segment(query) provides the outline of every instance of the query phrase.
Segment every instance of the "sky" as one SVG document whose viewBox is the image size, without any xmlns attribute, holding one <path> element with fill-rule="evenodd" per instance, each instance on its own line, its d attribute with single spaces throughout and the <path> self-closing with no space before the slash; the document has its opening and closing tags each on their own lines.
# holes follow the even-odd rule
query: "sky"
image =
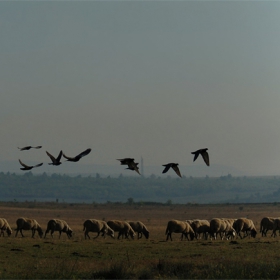
<svg viewBox="0 0 280 280">
<path fill-rule="evenodd" d="M 207 148 L 210 156 L 210 166 L 229 166 L 237 169 L 248 175 L 280 175 L 280 92 L 280 1 L 126 1 L 0 1 L 0 8 L 0 97 L 0 161 L 16 161 L 20 158 L 26 164 L 50 161 L 45 151 L 57 156 L 61 149 L 69 156 L 74 156 L 89 147 L 93 151 L 81 160 L 86 164 L 118 165 L 117 158 L 132 157 L 139 163 L 142 156 L 146 166 L 159 166 L 173 161 L 183 166 L 204 164 L 200 157 L 193 163 L 191 152 L 201 148 Z M 43 149 L 20 152 L 17 148 L 28 145 L 42 145 Z M 40 170 L 54 170 L 44 164 Z"/>
</svg>

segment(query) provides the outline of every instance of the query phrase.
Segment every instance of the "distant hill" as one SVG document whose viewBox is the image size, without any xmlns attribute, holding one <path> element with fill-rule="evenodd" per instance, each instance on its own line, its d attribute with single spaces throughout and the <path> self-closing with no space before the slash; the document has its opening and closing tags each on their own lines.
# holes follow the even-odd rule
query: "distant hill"
<svg viewBox="0 0 280 280">
<path fill-rule="evenodd" d="M 280 177 L 273 176 L 267 177 L 249 177 L 245 176 L 237 177 L 230 175 L 215 177 L 206 176 L 197 178 L 193 177 L 173 178 L 170 176 L 162 177 L 154 175 L 146 177 L 137 175 L 129 176 L 120 175 L 116 177 L 109 176 L 103 177 L 98 173 L 92 176 L 72 175 L 53 173 L 49 175 L 45 172 L 41 174 L 34 174 L 31 172 L 24 172 L 20 175 L 10 172 L 0 172 L 0 185 L 1 201 L 55 201 L 93 203 L 116 202 L 125 202 L 129 200 L 144 202 L 193 203 L 259 203 L 276 202 L 280 201 Z"/>
</svg>

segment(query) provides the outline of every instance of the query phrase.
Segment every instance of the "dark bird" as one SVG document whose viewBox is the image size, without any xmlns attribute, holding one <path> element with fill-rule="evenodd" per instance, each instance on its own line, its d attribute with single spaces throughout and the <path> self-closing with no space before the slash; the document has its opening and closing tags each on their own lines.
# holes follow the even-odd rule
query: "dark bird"
<svg viewBox="0 0 280 280">
<path fill-rule="evenodd" d="M 127 165 L 132 162 L 134 162 L 134 158 L 125 158 L 123 159 L 116 159 L 119 160 L 121 163 L 121 165 Z"/>
<path fill-rule="evenodd" d="M 78 155 L 74 157 L 70 157 L 66 156 L 63 152 L 63 157 L 67 159 L 67 161 L 77 162 L 83 157 L 87 155 L 91 152 L 91 149 L 90 148 L 84 151 Z"/>
<path fill-rule="evenodd" d="M 169 163 L 162 166 L 165 166 L 164 171 L 163 169 L 162 173 L 165 173 L 171 168 L 174 170 L 179 177 L 182 177 L 180 171 L 178 167 L 179 164 L 177 163 Z"/>
<path fill-rule="evenodd" d="M 19 159 L 20 164 L 25 168 L 19 168 L 22 170 L 31 170 L 33 168 L 38 167 L 43 165 L 43 163 L 38 164 L 34 166 L 29 166 L 25 164 Z"/>
<path fill-rule="evenodd" d="M 62 150 L 61 150 L 57 158 L 56 158 L 46 151 L 47 155 L 49 156 L 52 161 L 53 162 L 48 164 L 50 165 L 59 165 L 61 164 L 60 160 L 62 156 Z"/>
<path fill-rule="evenodd" d="M 200 149 L 194 152 L 191 153 L 194 154 L 194 158 L 193 161 L 195 161 L 198 157 L 200 154 L 203 158 L 203 159 L 207 166 L 210 166 L 209 155 L 207 151 L 209 149 L 205 148 L 204 149 Z"/>
<path fill-rule="evenodd" d="M 116 159 L 119 160 L 121 163 L 121 165 L 125 165 L 129 166 L 125 169 L 133 170 L 135 171 L 140 175 L 141 175 L 139 171 L 139 169 L 137 165 L 140 163 L 135 163 L 133 158 L 125 158 L 123 159 Z"/>
<path fill-rule="evenodd" d="M 140 163 L 131 162 L 133 163 L 129 163 L 127 168 L 125 169 L 134 170 L 140 175 L 141 175 L 139 171 L 138 164 Z"/>
<path fill-rule="evenodd" d="M 35 146 L 37 147 L 29 146 L 25 146 L 27 147 L 19 148 L 18 146 L 18 149 L 22 150 L 20 151 L 26 150 L 30 150 L 31 148 L 38 149 L 42 148 L 42 146 Z"/>
</svg>

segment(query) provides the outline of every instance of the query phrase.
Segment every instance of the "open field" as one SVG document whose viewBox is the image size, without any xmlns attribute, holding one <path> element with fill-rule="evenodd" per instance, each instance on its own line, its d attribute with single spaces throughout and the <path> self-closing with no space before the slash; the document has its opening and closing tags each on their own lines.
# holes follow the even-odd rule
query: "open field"
<svg viewBox="0 0 280 280">
<path fill-rule="evenodd" d="M 0 278 L 139 278 L 143 279 L 154 278 L 280 278 L 278 268 L 280 264 L 279 254 L 280 246 L 280 238 L 262 237 L 258 234 L 256 238 L 236 239 L 232 241 L 210 240 L 180 241 L 180 234 L 173 234 L 173 241 L 166 242 L 165 230 L 168 221 L 172 219 L 184 220 L 189 219 L 210 219 L 216 217 L 223 217 L 232 218 L 247 217 L 253 220 L 258 230 L 261 218 L 265 216 L 278 217 L 280 212 L 280 204 L 207 205 L 145 205 L 107 204 L 99 205 L 48 203 L 38 203 L 28 202 L 24 203 L 0 203 L 1 217 L 6 218 L 13 230 L 16 226 L 15 222 L 18 217 L 27 217 L 36 219 L 45 231 L 48 220 L 55 218 L 66 220 L 74 232 L 74 236 L 69 240 L 63 232 L 60 241 L 56 231 L 53 240 L 48 234 L 46 239 L 40 239 L 36 233 L 35 238 L 31 239 L 31 232 L 25 231 L 25 238 L 15 237 L 13 232 L 11 237 L 0 237 L 1 254 L 0 265 Z M 83 223 L 87 218 L 101 219 L 140 220 L 146 225 L 150 232 L 149 241 L 143 238 L 139 240 L 114 239 L 110 237 L 85 240 L 83 233 Z M 91 238 L 96 233 L 90 233 Z"/>
</svg>

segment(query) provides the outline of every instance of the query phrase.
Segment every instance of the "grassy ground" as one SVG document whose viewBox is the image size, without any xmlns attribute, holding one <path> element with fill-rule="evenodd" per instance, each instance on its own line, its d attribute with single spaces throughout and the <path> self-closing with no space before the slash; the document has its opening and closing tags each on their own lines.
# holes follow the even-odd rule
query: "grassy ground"
<svg viewBox="0 0 280 280">
<path fill-rule="evenodd" d="M 35 238 L 31 239 L 31 232 L 25 231 L 25 238 L 14 237 L 14 231 L 11 237 L 0 237 L 1 252 L 0 267 L 0 278 L 4 279 L 58 279 L 84 279 L 88 278 L 119 279 L 127 278 L 142 279 L 183 278 L 202 279 L 220 279 L 229 278 L 233 279 L 248 278 L 280 278 L 278 268 L 280 264 L 279 252 L 280 246 L 280 237 L 261 237 L 259 233 L 255 239 L 237 239 L 230 241 L 210 240 L 180 241 L 180 234 L 174 234 L 173 241 L 166 242 L 165 230 L 167 223 L 170 219 L 177 219 L 181 220 L 197 218 L 202 219 L 210 219 L 216 217 L 226 217 L 231 218 L 248 217 L 253 220 L 258 230 L 261 218 L 265 216 L 278 217 L 280 208 L 278 204 L 213 205 L 197 205 L 145 206 L 116 204 L 96 205 L 85 205 L 38 203 L 2 203 L 0 206 L 1 216 L 7 219 L 13 229 L 17 218 L 23 216 L 37 219 L 45 231 L 48 220 L 52 218 L 58 218 L 66 220 L 75 233 L 72 239 L 68 239 L 64 234 L 59 241 L 57 232 L 53 239 L 48 235 L 46 239 L 40 239 L 37 234 Z M 109 237 L 85 240 L 83 234 L 83 221 L 89 218 L 102 219 L 140 220 L 145 223 L 150 232 L 150 239 L 130 240 L 125 239 L 117 240 Z M 92 237 L 96 234 L 90 233 Z"/>
</svg>

